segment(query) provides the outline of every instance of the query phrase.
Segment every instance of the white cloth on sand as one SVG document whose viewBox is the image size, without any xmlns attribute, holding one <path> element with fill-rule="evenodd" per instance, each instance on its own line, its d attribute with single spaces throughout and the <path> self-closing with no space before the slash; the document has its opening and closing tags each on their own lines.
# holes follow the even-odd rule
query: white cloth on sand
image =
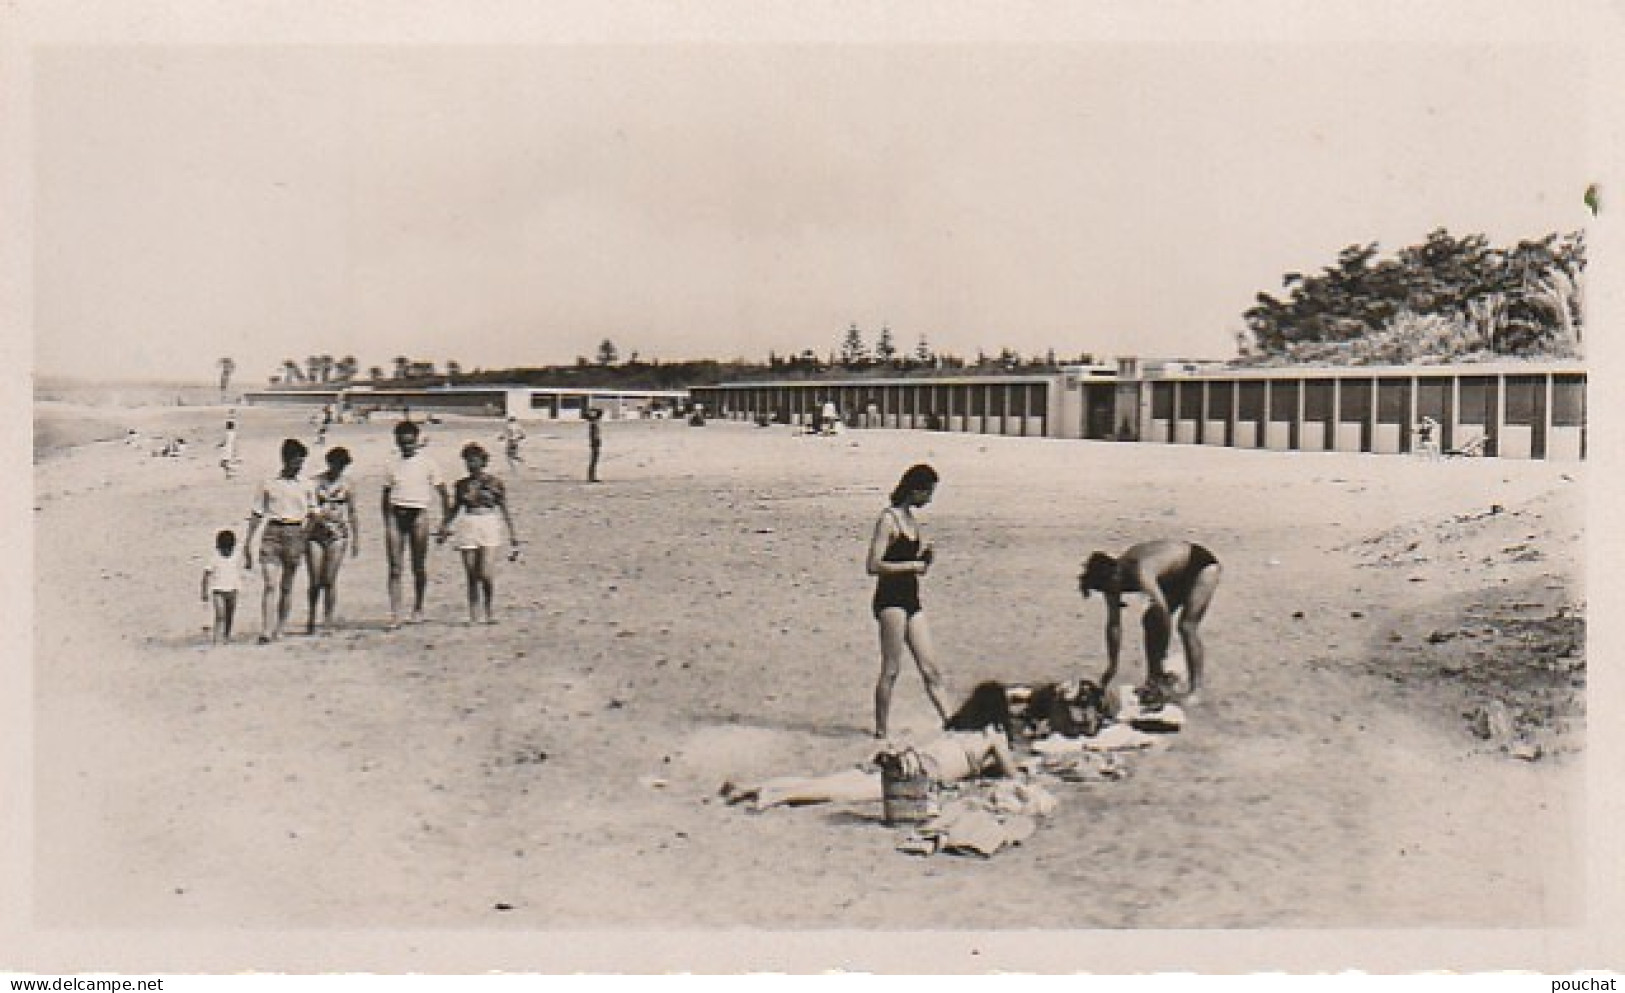
<svg viewBox="0 0 1625 993">
<path fill-rule="evenodd" d="M 1040 755 L 1052 755 L 1083 751 L 1109 751 L 1147 749 L 1161 746 L 1166 743 L 1162 737 L 1140 731 L 1125 723 L 1114 723 L 1104 728 L 1094 737 L 1071 738 L 1054 735 L 1033 742 L 1033 750 Z"/>
</svg>

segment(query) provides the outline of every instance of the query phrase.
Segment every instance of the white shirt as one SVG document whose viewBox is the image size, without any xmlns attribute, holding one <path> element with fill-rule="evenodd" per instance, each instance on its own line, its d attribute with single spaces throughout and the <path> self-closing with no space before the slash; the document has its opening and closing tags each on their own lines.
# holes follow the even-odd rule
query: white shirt
<svg viewBox="0 0 1625 993">
<path fill-rule="evenodd" d="M 317 507 L 312 484 L 307 480 L 297 478 L 289 479 L 279 476 L 263 483 L 254 501 L 252 513 L 275 521 L 292 522 L 301 522 Z"/>
<path fill-rule="evenodd" d="M 389 501 L 394 506 L 417 508 L 428 508 L 436 500 L 436 488 L 445 485 L 445 479 L 438 465 L 428 456 L 420 451 L 409 458 L 397 458 L 391 467 L 386 486 L 389 491 Z"/>
<path fill-rule="evenodd" d="M 236 555 L 222 555 L 217 551 L 207 569 L 209 576 L 209 588 L 211 592 L 236 592 L 240 590 L 241 582 L 241 574 Z"/>
</svg>

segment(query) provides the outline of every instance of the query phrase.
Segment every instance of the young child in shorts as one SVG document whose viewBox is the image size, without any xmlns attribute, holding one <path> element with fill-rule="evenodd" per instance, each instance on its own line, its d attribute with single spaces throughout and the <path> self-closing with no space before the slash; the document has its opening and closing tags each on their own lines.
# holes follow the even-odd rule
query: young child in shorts
<svg viewBox="0 0 1625 993">
<path fill-rule="evenodd" d="M 215 554 L 203 573 L 201 597 L 204 602 L 213 602 L 213 624 L 211 628 L 210 644 L 230 643 L 236 602 L 241 583 L 241 571 L 234 554 L 236 545 L 235 533 L 230 528 L 218 531 L 215 540 Z"/>
</svg>

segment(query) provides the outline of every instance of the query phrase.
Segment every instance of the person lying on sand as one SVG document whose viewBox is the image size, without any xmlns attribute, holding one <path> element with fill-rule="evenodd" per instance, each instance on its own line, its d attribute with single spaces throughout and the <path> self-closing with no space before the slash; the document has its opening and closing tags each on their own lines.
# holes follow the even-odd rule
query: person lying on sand
<svg viewBox="0 0 1625 993">
<path fill-rule="evenodd" d="M 753 809 L 760 811 L 782 805 L 803 805 L 833 802 L 880 802 L 883 798 L 882 776 L 876 765 L 879 754 L 868 766 L 812 777 L 787 776 L 770 779 L 756 786 L 738 787 L 731 783 L 723 785 L 722 795 L 730 805 L 753 801 Z M 1005 729 L 991 725 L 978 730 L 951 730 L 915 750 L 929 779 L 938 785 L 976 778 L 988 773 L 1003 777 L 1015 777 L 1019 771 L 1008 744 Z"/>
<path fill-rule="evenodd" d="M 1109 688 L 1118 666 L 1121 643 L 1122 594 L 1142 592 L 1149 601 L 1141 622 L 1145 633 L 1148 684 L 1162 691 L 1170 688 L 1170 678 L 1163 668 L 1175 615 L 1189 670 L 1188 702 L 1194 703 L 1202 682 L 1204 651 L 1199 629 L 1223 571 L 1213 554 L 1201 545 L 1175 540 L 1155 540 L 1134 545 L 1117 558 L 1098 551 L 1090 555 L 1079 578 L 1080 593 L 1087 599 L 1092 592 L 1104 593 L 1107 607 L 1106 638 L 1108 665 L 1099 683 L 1103 690 Z"/>
<path fill-rule="evenodd" d="M 1010 744 L 1044 738 L 1052 734 L 1068 737 L 1092 737 L 1100 731 L 1105 715 L 1105 700 L 1103 690 L 1094 683 L 1085 680 L 1029 684 L 988 681 L 978 684 L 947 723 L 948 727 L 979 727 L 994 724 L 1006 728 Z"/>
</svg>

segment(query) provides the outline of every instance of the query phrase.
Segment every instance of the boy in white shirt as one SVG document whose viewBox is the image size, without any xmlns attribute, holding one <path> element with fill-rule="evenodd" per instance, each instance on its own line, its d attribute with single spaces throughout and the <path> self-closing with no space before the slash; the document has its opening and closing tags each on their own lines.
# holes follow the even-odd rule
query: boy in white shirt
<svg viewBox="0 0 1625 993">
<path fill-rule="evenodd" d="M 215 555 L 203 573 L 201 594 L 204 602 L 212 601 L 214 618 L 211 630 L 210 644 L 230 643 L 237 596 L 241 585 L 241 574 L 235 555 L 235 533 L 228 529 L 217 531 L 215 542 Z"/>
</svg>

